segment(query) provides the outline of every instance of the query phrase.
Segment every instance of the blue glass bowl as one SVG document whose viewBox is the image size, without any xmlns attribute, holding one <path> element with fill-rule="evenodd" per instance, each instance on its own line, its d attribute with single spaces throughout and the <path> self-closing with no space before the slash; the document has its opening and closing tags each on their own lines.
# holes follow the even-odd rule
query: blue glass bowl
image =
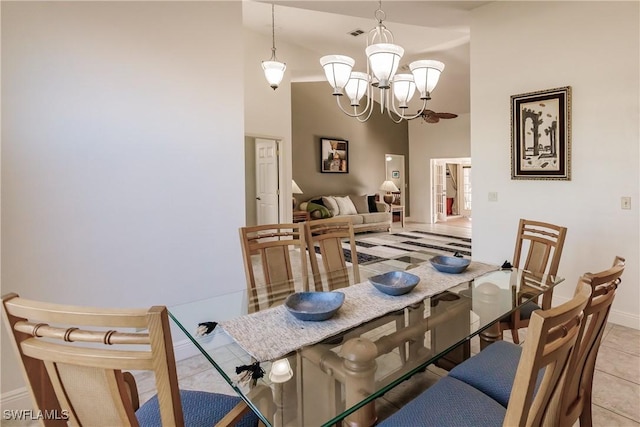
<svg viewBox="0 0 640 427">
<path fill-rule="evenodd" d="M 471 261 L 468 259 L 458 257 L 448 256 L 444 256 L 436 256 L 430 259 L 430 261 L 434 268 L 440 272 L 456 274 L 465 271 L 469 265 Z"/>
<path fill-rule="evenodd" d="M 329 319 L 337 312 L 344 302 L 345 296 L 343 292 L 298 292 L 288 296 L 284 303 L 286 309 L 295 317 L 300 320 L 307 321 L 323 321 Z"/>
<path fill-rule="evenodd" d="M 369 278 L 370 283 L 380 291 L 386 294 L 395 296 L 409 293 L 419 283 L 420 279 L 418 276 L 402 271 L 392 271 Z"/>
</svg>

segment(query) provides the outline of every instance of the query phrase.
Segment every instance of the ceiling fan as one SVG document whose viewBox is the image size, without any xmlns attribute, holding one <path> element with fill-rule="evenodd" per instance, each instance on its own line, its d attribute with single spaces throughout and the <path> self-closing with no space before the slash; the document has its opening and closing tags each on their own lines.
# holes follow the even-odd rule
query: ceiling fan
<svg viewBox="0 0 640 427">
<path fill-rule="evenodd" d="M 419 117 L 423 118 L 425 122 L 430 123 L 438 123 L 442 119 L 452 119 L 458 117 L 458 115 L 453 113 L 449 113 L 435 112 L 431 110 L 425 109 Z"/>
</svg>

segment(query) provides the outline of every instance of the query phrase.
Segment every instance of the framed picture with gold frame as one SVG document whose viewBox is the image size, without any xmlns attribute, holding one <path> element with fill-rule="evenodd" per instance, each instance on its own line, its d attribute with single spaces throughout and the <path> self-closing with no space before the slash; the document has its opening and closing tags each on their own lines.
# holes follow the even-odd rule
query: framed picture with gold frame
<svg viewBox="0 0 640 427">
<path fill-rule="evenodd" d="M 570 180 L 571 164 L 571 86 L 558 88 L 516 95 L 511 96 L 511 179 Z"/>
<path fill-rule="evenodd" d="M 348 173 L 349 169 L 348 145 L 348 141 L 339 139 L 320 138 L 320 167 L 322 173 Z"/>
</svg>

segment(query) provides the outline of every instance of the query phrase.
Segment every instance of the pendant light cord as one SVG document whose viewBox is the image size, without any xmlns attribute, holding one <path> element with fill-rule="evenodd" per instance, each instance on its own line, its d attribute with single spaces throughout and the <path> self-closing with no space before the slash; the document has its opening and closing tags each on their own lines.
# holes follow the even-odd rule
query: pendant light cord
<svg viewBox="0 0 640 427">
<path fill-rule="evenodd" d="M 275 26 L 274 9 L 274 5 L 272 2 L 272 58 L 275 58 L 275 53 L 276 49 L 275 44 Z"/>
</svg>

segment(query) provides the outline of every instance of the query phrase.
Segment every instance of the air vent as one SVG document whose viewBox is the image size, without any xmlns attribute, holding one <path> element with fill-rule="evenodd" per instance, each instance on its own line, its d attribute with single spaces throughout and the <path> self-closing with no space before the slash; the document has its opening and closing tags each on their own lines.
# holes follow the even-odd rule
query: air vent
<svg viewBox="0 0 640 427">
<path fill-rule="evenodd" d="M 356 37 L 362 34 L 364 34 L 364 31 L 360 29 L 356 29 L 351 31 L 347 34 L 351 34 L 349 35 Z"/>
</svg>

